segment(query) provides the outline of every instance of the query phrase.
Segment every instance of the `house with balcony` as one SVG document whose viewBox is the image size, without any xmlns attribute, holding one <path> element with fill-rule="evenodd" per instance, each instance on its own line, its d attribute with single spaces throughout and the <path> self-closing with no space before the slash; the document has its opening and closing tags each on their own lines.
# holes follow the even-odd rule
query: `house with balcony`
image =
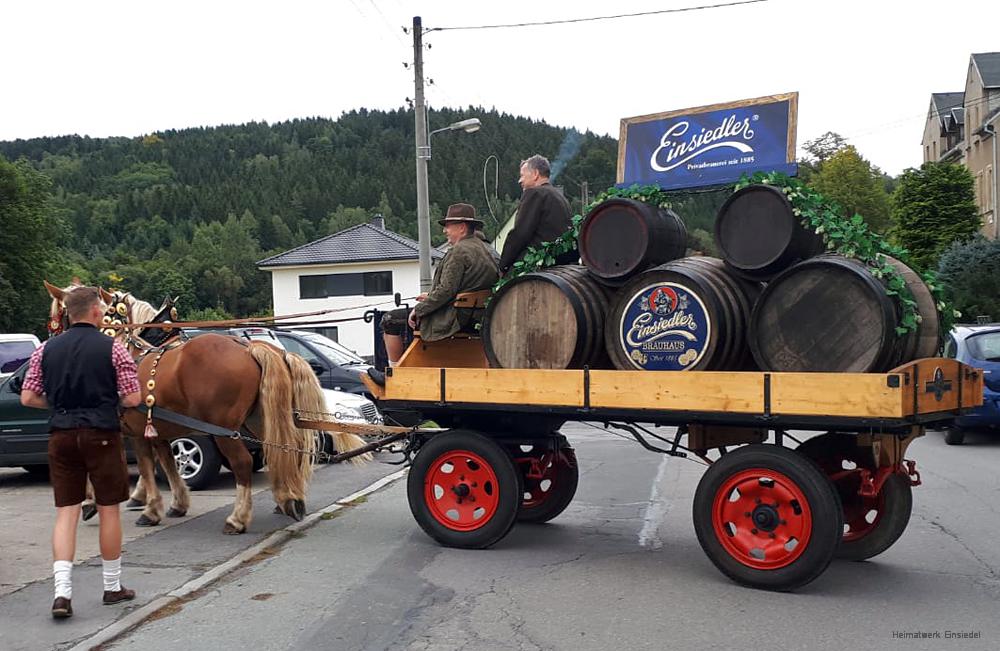
<svg viewBox="0 0 1000 651">
<path fill-rule="evenodd" d="M 982 233 L 991 240 L 1000 237 L 1000 217 L 997 205 L 1000 188 L 997 170 L 1000 164 L 997 130 L 1000 126 L 1000 52 L 971 54 L 969 63 L 963 92 L 933 93 L 922 140 L 924 161 L 950 161 L 965 165 L 973 175 L 976 200 L 980 212 Z"/>
</svg>

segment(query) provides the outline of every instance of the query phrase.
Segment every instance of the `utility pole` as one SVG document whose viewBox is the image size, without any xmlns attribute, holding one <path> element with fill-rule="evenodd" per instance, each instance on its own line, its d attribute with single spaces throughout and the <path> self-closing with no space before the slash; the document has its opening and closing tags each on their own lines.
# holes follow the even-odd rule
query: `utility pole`
<svg viewBox="0 0 1000 651">
<path fill-rule="evenodd" d="M 428 176 L 427 162 L 430 157 L 430 151 L 424 95 L 424 87 L 422 49 L 422 17 L 414 16 L 412 26 L 414 62 L 415 100 L 414 104 L 415 120 L 417 210 L 418 230 L 420 291 L 425 293 L 431 289 L 430 234 Z"/>
<path fill-rule="evenodd" d="M 590 202 L 589 197 L 589 192 L 588 181 L 582 181 L 581 183 L 582 211 L 585 211 Z"/>
</svg>

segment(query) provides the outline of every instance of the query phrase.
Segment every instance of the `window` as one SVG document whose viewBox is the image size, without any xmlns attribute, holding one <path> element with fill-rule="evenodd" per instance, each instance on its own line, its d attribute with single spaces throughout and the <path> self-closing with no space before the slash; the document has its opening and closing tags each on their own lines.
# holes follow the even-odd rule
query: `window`
<svg viewBox="0 0 1000 651">
<path fill-rule="evenodd" d="M 392 294 L 392 271 L 379 271 L 375 272 L 330 274 L 316 275 L 304 275 L 299 277 L 300 293 L 300 299 L 307 299 L 343 296 L 375 296 Z"/>
<path fill-rule="evenodd" d="M 287 351 L 299 355 L 308 362 L 316 361 L 319 362 L 318 356 L 308 348 L 293 338 L 279 334 L 278 338 Z"/>
</svg>

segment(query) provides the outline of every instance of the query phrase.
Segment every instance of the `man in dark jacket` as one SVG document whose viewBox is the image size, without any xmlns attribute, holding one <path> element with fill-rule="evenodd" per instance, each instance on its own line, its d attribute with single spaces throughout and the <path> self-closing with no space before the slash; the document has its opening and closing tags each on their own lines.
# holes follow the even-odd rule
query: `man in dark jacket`
<svg viewBox="0 0 1000 651">
<path fill-rule="evenodd" d="M 117 407 L 137 407 L 140 399 L 135 363 L 124 347 L 99 331 L 106 308 L 96 287 L 80 287 L 66 294 L 64 304 L 72 325 L 67 331 L 49 340 L 32 355 L 21 393 L 21 403 L 26 406 L 52 410 L 48 451 L 50 475 L 57 513 L 52 539 L 55 598 L 51 611 L 53 618 L 71 617 L 71 576 L 76 547 L 76 533 L 88 476 L 93 486 L 100 522 L 100 547 L 103 564 L 104 591 L 103 603 L 108 605 L 134 599 L 135 593 L 120 584 L 122 535 L 119 504 L 128 497 L 128 475 Z"/>
<path fill-rule="evenodd" d="M 515 262 L 521 259 L 529 247 L 535 247 L 543 242 L 555 240 L 573 226 L 570 206 L 562 191 L 552 186 L 549 180 L 550 172 L 550 163 L 544 156 L 534 155 L 521 163 L 519 182 L 523 190 L 514 225 L 505 242 L 501 256 L 501 270 L 506 273 Z M 577 251 L 572 250 L 557 257 L 556 264 L 574 264 L 579 258 Z"/>
</svg>

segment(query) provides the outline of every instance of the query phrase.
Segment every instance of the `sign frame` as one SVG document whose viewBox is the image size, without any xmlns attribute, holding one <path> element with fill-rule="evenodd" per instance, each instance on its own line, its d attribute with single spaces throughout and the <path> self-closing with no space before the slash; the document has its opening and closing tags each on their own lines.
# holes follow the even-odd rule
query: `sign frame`
<svg viewBox="0 0 1000 651">
<path fill-rule="evenodd" d="M 618 152 L 616 181 L 619 187 L 640 182 L 638 181 L 625 182 L 626 151 L 628 147 L 628 132 L 630 126 L 640 124 L 683 116 L 693 116 L 711 112 L 788 102 L 788 109 L 785 160 L 784 168 L 779 170 L 795 174 L 795 164 L 798 103 L 798 91 L 747 99 L 630 117 L 621 119 Z M 711 185 L 719 185 L 732 182 L 720 180 L 701 184 L 682 186 L 660 186 L 667 190 L 681 190 L 685 187 L 699 187 Z M 775 168 L 774 164 L 770 166 L 771 170 Z"/>
</svg>

